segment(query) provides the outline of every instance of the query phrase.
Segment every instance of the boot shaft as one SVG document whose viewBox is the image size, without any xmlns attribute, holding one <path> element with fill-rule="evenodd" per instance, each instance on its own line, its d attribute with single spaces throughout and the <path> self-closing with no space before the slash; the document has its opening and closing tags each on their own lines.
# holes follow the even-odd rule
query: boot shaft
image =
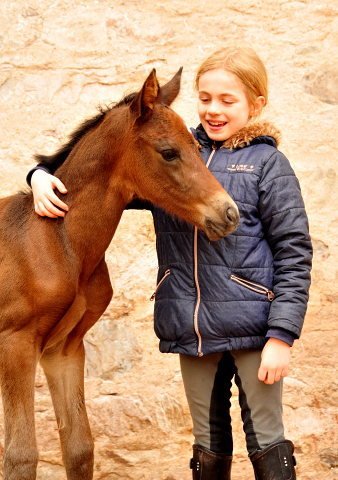
<svg viewBox="0 0 338 480">
<path fill-rule="evenodd" d="M 254 470 L 256 480 L 296 480 L 296 474 L 294 466 L 296 465 L 295 457 L 293 456 L 294 448 L 292 442 L 288 440 L 283 440 L 285 441 L 275 443 L 270 445 L 263 450 L 257 451 L 250 455 Z"/>
<path fill-rule="evenodd" d="M 191 467 L 193 471 L 193 480 L 230 480 L 231 464 L 233 457 L 217 454 L 199 445 L 193 445 L 193 457 L 191 460 Z"/>
</svg>

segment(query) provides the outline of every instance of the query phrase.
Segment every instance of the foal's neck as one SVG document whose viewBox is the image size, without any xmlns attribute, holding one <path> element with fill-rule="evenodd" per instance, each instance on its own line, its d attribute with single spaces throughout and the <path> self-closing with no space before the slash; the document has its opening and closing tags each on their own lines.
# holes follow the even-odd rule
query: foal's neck
<svg viewBox="0 0 338 480">
<path fill-rule="evenodd" d="M 120 127 L 127 122 L 121 122 L 121 115 L 116 115 L 118 122 L 114 129 L 112 125 L 114 119 L 112 115 L 93 132 L 85 136 L 74 149 L 65 162 L 56 173 L 67 187 L 68 193 L 65 200 L 69 207 L 69 212 L 65 215 L 64 226 L 68 242 L 81 263 L 82 267 L 90 274 L 90 270 L 101 260 L 113 237 L 126 205 L 131 199 L 134 193 L 127 186 L 124 169 L 124 165 L 127 154 L 127 138 L 126 129 Z"/>
</svg>

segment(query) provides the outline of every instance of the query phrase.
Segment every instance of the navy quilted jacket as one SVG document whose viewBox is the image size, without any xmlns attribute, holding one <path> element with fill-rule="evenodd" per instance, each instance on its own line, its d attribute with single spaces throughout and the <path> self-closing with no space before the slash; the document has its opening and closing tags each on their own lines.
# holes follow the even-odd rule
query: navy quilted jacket
<svg viewBox="0 0 338 480">
<path fill-rule="evenodd" d="M 194 356 L 203 355 L 229 350 L 262 348 L 269 336 L 282 338 L 276 332 L 284 332 L 292 338 L 299 338 L 307 306 L 312 255 L 312 250 L 307 217 L 298 181 L 288 160 L 277 148 L 273 135 L 278 138 L 278 132 L 270 124 L 263 122 L 242 130 L 237 137 L 217 146 L 209 167 L 211 171 L 237 204 L 240 212 L 240 222 L 237 230 L 225 238 L 211 243 L 205 234 L 195 228 L 157 207 L 153 208 L 159 266 L 155 306 L 155 331 L 160 340 L 160 351 L 165 352 L 181 353 Z M 201 147 L 201 154 L 206 164 L 212 150 L 212 143 L 201 125 L 193 133 Z"/>
</svg>

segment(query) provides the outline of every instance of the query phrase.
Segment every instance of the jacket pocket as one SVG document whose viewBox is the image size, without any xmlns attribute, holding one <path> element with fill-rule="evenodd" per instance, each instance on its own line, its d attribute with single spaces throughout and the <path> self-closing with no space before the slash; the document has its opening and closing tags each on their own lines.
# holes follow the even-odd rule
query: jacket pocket
<svg viewBox="0 0 338 480">
<path fill-rule="evenodd" d="M 230 279 L 249 289 L 261 294 L 267 295 L 269 301 L 272 302 L 272 301 L 274 297 L 274 293 L 270 290 L 263 286 L 255 283 L 250 282 L 247 280 L 241 278 L 231 274 Z"/>
<path fill-rule="evenodd" d="M 167 269 L 164 275 L 157 285 L 155 290 L 151 296 L 150 299 L 150 301 L 152 301 L 154 300 L 158 290 L 160 286 L 165 279 L 166 277 L 170 275 L 170 269 Z"/>
</svg>

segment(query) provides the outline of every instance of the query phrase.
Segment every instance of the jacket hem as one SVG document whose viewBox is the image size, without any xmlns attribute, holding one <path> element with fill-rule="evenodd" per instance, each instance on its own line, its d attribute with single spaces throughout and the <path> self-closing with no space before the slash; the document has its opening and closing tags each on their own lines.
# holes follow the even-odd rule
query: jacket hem
<svg viewBox="0 0 338 480">
<path fill-rule="evenodd" d="M 227 351 L 238 350 L 242 350 L 263 349 L 268 339 L 264 336 L 249 336 L 247 337 L 237 337 L 225 339 L 220 339 L 212 343 L 209 341 L 204 339 L 204 346 L 202 343 L 202 350 L 203 356 Z M 195 343 L 180 345 L 179 342 L 166 340 L 160 340 L 159 349 L 161 353 L 167 353 L 182 354 L 190 356 L 198 356 L 197 342 Z"/>
</svg>

